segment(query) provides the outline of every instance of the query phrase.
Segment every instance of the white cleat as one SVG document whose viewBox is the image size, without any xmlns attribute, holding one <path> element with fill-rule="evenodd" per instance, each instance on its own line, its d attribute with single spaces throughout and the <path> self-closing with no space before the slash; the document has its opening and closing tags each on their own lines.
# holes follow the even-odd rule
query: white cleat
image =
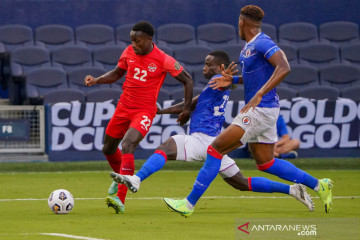
<svg viewBox="0 0 360 240">
<path fill-rule="evenodd" d="M 304 185 L 300 184 L 295 184 L 290 186 L 292 189 L 293 190 L 291 195 L 306 206 L 311 212 L 314 210 L 314 204 L 311 197 L 309 193 L 307 193 L 306 188 Z"/>
<path fill-rule="evenodd" d="M 133 193 L 135 193 L 139 190 L 140 184 L 141 182 L 139 177 L 135 175 L 123 175 L 116 173 L 111 173 L 110 175 L 115 182 L 123 184 Z"/>
</svg>

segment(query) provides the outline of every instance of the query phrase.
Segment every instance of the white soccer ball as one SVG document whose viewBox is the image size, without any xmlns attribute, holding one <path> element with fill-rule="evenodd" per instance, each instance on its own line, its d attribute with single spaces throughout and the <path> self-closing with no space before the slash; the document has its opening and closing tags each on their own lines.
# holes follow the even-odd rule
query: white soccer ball
<svg viewBox="0 0 360 240">
<path fill-rule="evenodd" d="M 58 189 L 53 191 L 50 195 L 48 199 L 48 205 L 51 211 L 52 211 L 56 214 L 66 214 L 72 210 L 74 206 L 74 199 L 71 193 L 68 191 L 64 189 Z"/>
</svg>

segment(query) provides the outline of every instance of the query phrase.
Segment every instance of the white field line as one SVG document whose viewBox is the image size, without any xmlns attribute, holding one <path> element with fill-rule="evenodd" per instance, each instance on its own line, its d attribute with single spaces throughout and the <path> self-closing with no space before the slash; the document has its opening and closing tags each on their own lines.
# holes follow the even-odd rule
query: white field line
<svg viewBox="0 0 360 240">
<path fill-rule="evenodd" d="M 67 238 L 74 239 L 91 240 L 106 240 L 104 239 L 94 238 L 79 236 L 71 235 L 67 234 L 55 233 L 40 233 L 38 234 L 43 235 L 54 236 Z"/>
<path fill-rule="evenodd" d="M 206 196 L 201 198 L 206 199 L 284 199 L 291 198 L 293 197 L 287 196 L 280 197 L 278 196 Z M 26 198 L 24 199 L 0 199 L 0 202 L 17 201 L 42 201 L 49 200 L 46 198 L 37 199 L 31 198 Z M 161 199 L 164 197 L 145 197 L 133 198 L 129 197 L 126 199 L 137 200 L 154 200 Z M 333 196 L 334 199 L 359 199 L 360 197 L 360 196 Z M 75 200 L 102 200 L 105 198 L 75 198 Z M 316 197 L 312 197 L 315 198 L 319 198 L 317 195 Z M 175 197 L 173 198 L 177 198 L 179 197 Z"/>
</svg>

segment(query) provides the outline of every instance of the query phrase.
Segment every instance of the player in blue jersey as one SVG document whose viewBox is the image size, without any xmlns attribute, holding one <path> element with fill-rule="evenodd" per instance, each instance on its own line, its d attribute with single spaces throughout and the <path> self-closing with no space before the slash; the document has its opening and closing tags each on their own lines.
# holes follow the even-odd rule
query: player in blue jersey
<svg viewBox="0 0 360 240">
<path fill-rule="evenodd" d="M 291 70 L 284 53 L 267 35 L 261 32 L 261 24 L 265 13 L 257 6 L 249 5 L 242 8 L 239 17 L 239 35 L 246 43 L 240 54 L 239 60 L 242 66 L 242 76 L 232 76 L 231 71 L 222 72 L 224 76 L 217 79 L 211 86 L 215 88 L 228 86 L 232 83 L 244 83 L 245 105 L 229 127 L 222 132 L 208 147 L 206 160 L 198 175 L 191 192 L 186 199 L 178 200 L 166 198 L 163 200 L 170 209 L 186 217 L 190 217 L 197 202 L 217 175 L 224 155 L 246 143 L 248 143 L 259 170 L 275 175 L 283 179 L 305 185 L 316 191 L 325 205 L 325 211 L 329 213 L 332 203 L 332 183 L 330 179 L 317 179 L 288 162 L 274 157 L 274 144 L 277 140 L 276 129 L 276 123 L 279 113 L 279 101 L 275 88 Z M 266 189 L 283 191 L 285 193 L 291 193 L 291 188 L 284 189 L 261 178 L 252 178 L 249 187 L 256 191 Z"/>
<path fill-rule="evenodd" d="M 206 157 L 207 148 L 215 138 L 221 132 L 222 126 L 225 120 L 224 114 L 229 95 L 229 89 L 211 89 L 208 84 L 199 96 L 194 97 L 192 103 L 192 113 L 190 125 L 190 135 L 176 135 L 171 137 L 161 145 L 157 149 L 153 155 L 148 159 L 137 173 L 132 176 L 113 173 L 111 175 L 115 181 L 126 185 L 130 191 L 135 192 L 139 191 L 140 183 L 163 167 L 167 160 L 194 161 L 204 161 Z M 222 158 L 221 165 L 218 171 L 225 181 L 236 189 L 243 191 L 256 191 L 249 186 L 249 181 L 254 181 L 257 177 L 247 178 L 242 175 L 238 167 L 232 159 L 225 154 Z M 227 53 L 223 51 L 213 51 L 206 56 L 203 72 L 204 77 L 209 80 L 216 77 L 220 77 L 222 70 L 221 65 L 229 65 L 229 57 Z M 313 204 L 310 197 L 306 191 L 305 187 L 299 184 L 295 184 L 291 186 L 263 178 L 269 184 L 278 186 L 278 188 L 270 189 L 259 189 L 259 192 L 285 192 L 280 188 L 287 189 L 292 188 L 291 195 L 307 206 L 311 212 L 313 209 Z M 166 109 L 159 110 L 158 114 L 178 114 L 182 112 L 184 101 Z M 235 69 L 234 64 L 231 69 Z"/>
</svg>

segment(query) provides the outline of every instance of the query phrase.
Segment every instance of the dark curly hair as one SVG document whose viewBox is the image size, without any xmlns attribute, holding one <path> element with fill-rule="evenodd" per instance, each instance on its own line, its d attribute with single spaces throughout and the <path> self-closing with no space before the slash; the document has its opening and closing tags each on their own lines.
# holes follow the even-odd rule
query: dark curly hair
<svg viewBox="0 0 360 240">
<path fill-rule="evenodd" d="M 214 56 L 215 60 L 219 65 L 224 64 L 225 68 L 226 67 L 229 65 L 230 59 L 229 55 L 224 51 L 222 50 L 216 50 L 211 52 L 207 55 Z"/>
<path fill-rule="evenodd" d="M 254 21 L 261 22 L 264 16 L 264 12 L 263 11 L 260 7 L 253 5 L 247 5 L 241 9 L 240 14 Z"/>
<path fill-rule="evenodd" d="M 134 31 L 141 31 L 146 34 L 152 37 L 153 37 L 154 33 L 154 27 L 151 25 L 152 24 L 146 21 L 141 21 L 137 23 L 132 27 L 133 32 Z"/>
</svg>

